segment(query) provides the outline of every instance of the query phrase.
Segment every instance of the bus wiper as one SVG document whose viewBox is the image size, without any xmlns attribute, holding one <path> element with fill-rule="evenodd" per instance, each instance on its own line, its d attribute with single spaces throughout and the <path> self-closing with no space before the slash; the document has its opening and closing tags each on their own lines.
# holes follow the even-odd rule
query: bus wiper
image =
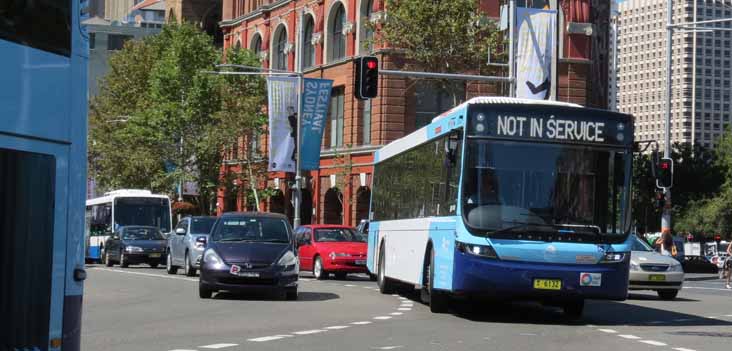
<svg viewBox="0 0 732 351">
<path fill-rule="evenodd" d="M 536 227 L 544 229 L 549 228 L 553 230 L 555 229 L 553 225 L 549 224 L 529 223 L 522 223 L 517 225 L 516 225 L 505 228 L 499 229 L 489 233 L 489 235 L 503 234 L 513 232 L 517 230 L 525 230 L 529 228 Z"/>
</svg>

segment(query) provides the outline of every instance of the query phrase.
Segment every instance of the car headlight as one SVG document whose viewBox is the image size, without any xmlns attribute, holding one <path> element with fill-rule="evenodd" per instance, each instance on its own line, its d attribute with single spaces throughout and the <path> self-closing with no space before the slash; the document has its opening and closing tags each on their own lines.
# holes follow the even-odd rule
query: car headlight
<svg viewBox="0 0 732 351">
<path fill-rule="evenodd" d="M 601 261 L 601 263 L 615 263 L 622 262 L 625 258 L 627 253 L 608 252 L 603 257 Z"/>
<path fill-rule="evenodd" d="M 207 240 L 205 236 L 199 236 L 201 237 L 197 237 L 195 241 L 195 247 L 198 248 L 203 248 L 206 246 L 206 242 Z"/>
<path fill-rule="evenodd" d="M 222 259 L 220 257 L 213 249 L 208 249 L 210 250 L 205 251 L 203 257 L 203 262 L 215 265 L 223 265 L 224 263 Z"/>
<path fill-rule="evenodd" d="M 680 264 L 671 264 L 668 270 L 670 272 L 683 272 L 683 266 Z"/>
<path fill-rule="evenodd" d="M 129 253 L 136 253 L 143 252 L 143 250 L 141 247 L 131 246 L 127 246 L 126 248 L 125 246 L 125 251 Z"/>
<path fill-rule="evenodd" d="M 350 254 L 346 253 L 341 253 L 331 252 L 329 255 L 329 256 L 331 259 L 332 260 L 336 258 L 337 257 L 347 257 L 351 256 Z"/>
<path fill-rule="evenodd" d="M 278 260 L 277 265 L 282 266 L 289 266 L 294 265 L 298 263 L 298 259 L 297 258 L 292 251 L 289 250 Z"/>
<path fill-rule="evenodd" d="M 633 271 L 640 271 L 640 265 L 635 262 L 631 261 L 630 264 L 630 270 Z"/>
<path fill-rule="evenodd" d="M 472 255 L 487 258 L 492 258 L 496 259 L 498 258 L 497 254 L 493 248 L 489 245 L 480 245 L 461 243 L 457 243 L 457 247 L 458 251 Z"/>
</svg>

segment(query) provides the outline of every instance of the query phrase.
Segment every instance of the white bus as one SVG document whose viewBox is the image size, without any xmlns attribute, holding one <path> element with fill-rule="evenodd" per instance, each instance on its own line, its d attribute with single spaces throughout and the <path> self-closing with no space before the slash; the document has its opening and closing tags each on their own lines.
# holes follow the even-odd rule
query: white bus
<svg viewBox="0 0 732 351">
<path fill-rule="evenodd" d="M 164 233 L 169 233 L 172 227 L 170 199 L 167 195 L 153 194 L 147 190 L 124 189 L 108 192 L 102 197 L 86 200 L 86 224 L 85 228 L 86 248 L 86 260 L 102 260 L 104 256 L 104 243 L 111 233 L 122 226 L 133 225 L 157 226 Z"/>
</svg>

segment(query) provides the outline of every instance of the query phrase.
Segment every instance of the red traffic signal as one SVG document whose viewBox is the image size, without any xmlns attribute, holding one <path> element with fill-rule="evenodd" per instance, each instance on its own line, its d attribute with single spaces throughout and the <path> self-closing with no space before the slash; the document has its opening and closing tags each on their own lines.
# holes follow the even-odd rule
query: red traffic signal
<svg viewBox="0 0 732 351">
<path fill-rule="evenodd" d="M 656 181 L 657 187 L 662 188 L 671 188 L 673 184 L 673 160 L 669 158 L 661 158 L 656 167 Z"/>
<path fill-rule="evenodd" d="M 374 56 L 365 56 L 357 58 L 354 62 L 355 70 L 355 85 L 354 89 L 356 98 L 364 100 L 376 97 L 378 90 L 378 58 Z"/>
<path fill-rule="evenodd" d="M 715 235 L 714 238 L 714 240 L 718 242 L 721 241 L 721 236 L 719 235 Z"/>
</svg>

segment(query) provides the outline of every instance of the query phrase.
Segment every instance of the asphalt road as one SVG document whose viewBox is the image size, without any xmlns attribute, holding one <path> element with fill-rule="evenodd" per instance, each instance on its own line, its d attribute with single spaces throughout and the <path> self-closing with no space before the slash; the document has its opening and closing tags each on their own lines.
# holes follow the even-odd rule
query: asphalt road
<svg viewBox="0 0 732 351">
<path fill-rule="evenodd" d="M 413 295 L 381 295 L 375 283 L 359 277 L 342 280 L 313 281 L 306 273 L 301 277 L 299 301 L 279 301 L 265 295 L 239 296 L 220 294 L 209 300 L 198 299 L 197 278 L 167 275 L 164 270 L 140 266 L 124 269 L 91 265 L 85 287 L 82 338 L 82 351 L 123 350 L 167 351 L 242 350 L 419 350 L 562 350 L 575 351 L 732 350 L 732 290 L 724 289 L 722 282 L 702 276 L 690 277 L 676 301 L 659 301 L 654 292 L 633 293 L 628 301 L 620 302 L 590 301 L 585 308 L 584 319 L 574 322 L 565 320 L 559 310 L 528 303 L 457 302 L 449 314 L 435 315 Z"/>
</svg>

